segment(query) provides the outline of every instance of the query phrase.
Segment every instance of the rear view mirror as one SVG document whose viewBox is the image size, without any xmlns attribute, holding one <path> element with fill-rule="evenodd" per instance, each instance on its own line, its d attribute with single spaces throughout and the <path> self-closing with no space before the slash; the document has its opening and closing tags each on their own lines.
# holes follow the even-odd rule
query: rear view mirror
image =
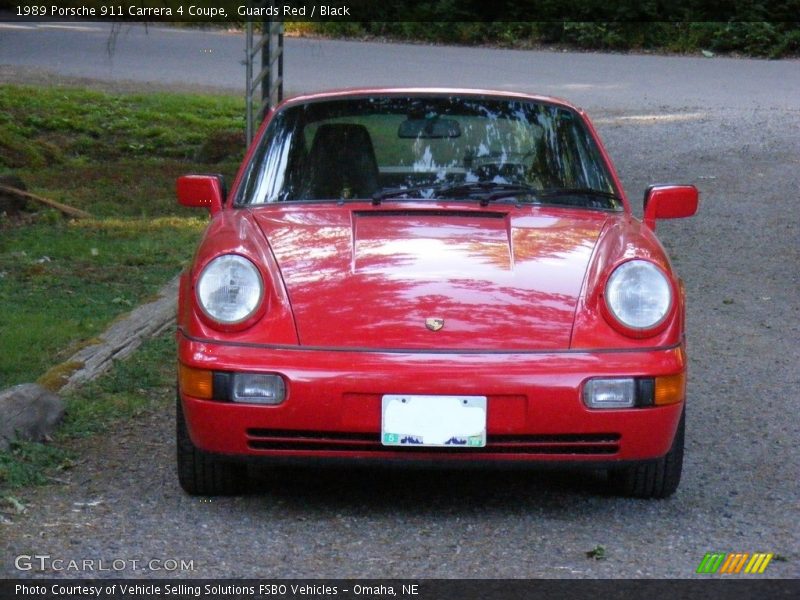
<svg viewBox="0 0 800 600">
<path fill-rule="evenodd" d="M 179 204 L 189 207 L 206 207 L 212 215 L 222 210 L 224 190 L 224 183 L 221 176 L 215 175 L 192 175 L 180 176 L 177 181 L 177 195 Z"/>
<path fill-rule="evenodd" d="M 401 123 L 398 129 L 398 137 L 414 139 L 421 138 L 456 138 L 461 136 L 461 130 L 458 122 L 451 119 L 441 119 L 437 117 L 429 118 L 413 119 L 409 118 Z"/>
<path fill-rule="evenodd" d="M 692 185 L 654 185 L 647 188 L 644 199 L 644 224 L 652 230 L 655 230 L 655 220 L 660 219 L 668 219 L 688 217 L 693 216 L 696 212 L 698 207 L 699 195 L 697 188 Z"/>
</svg>

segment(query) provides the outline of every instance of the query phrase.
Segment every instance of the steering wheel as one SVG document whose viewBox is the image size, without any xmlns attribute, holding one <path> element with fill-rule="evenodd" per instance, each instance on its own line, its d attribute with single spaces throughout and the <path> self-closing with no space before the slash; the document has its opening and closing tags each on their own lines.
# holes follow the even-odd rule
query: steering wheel
<svg viewBox="0 0 800 600">
<path fill-rule="evenodd" d="M 491 181 L 498 177 L 505 180 L 512 181 L 524 181 L 526 177 L 527 167 L 522 163 L 500 162 L 493 162 L 480 165 L 474 168 L 473 172 L 479 181 Z"/>
<path fill-rule="evenodd" d="M 494 151 L 488 154 L 472 158 L 471 171 L 480 181 L 491 181 L 498 177 L 509 182 L 527 180 L 526 175 L 531 166 L 528 159 L 533 155 L 534 151 L 522 152 Z"/>
</svg>

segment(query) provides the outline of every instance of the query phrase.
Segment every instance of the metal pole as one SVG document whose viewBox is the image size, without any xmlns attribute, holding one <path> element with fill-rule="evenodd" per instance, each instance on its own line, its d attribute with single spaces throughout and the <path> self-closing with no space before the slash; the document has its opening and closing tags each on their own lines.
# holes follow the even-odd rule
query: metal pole
<svg viewBox="0 0 800 600">
<path fill-rule="evenodd" d="M 246 126 L 246 142 L 249 147 L 254 135 L 252 87 L 253 67 L 253 27 L 251 21 L 246 21 L 246 49 L 245 47 L 246 58 L 245 62 L 246 68 Z"/>
<path fill-rule="evenodd" d="M 255 25 L 250 21 L 246 21 L 246 61 L 246 138 L 249 146 L 259 126 L 269 109 L 281 101 L 283 96 L 283 25 L 281 21 L 273 21 L 265 16 L 261 21 L 259 41 L 254 40 Z M 261 68 L 256 76 L 254 61 L 258 52 L 261 56 Z M 260 90 L 260 99 L 254 98 L 256 90 Z M 270 4 L 274 4 L 274 0 L 268 0 Z"/>
<path fill-rule="evenodd" d="M 279 50 L 278 71 L 278 78 L 277 101 L 278 102 L 282 101 L 283 97 L 283 75 L 284 31 L 283 22 L 278 22 L 278 46 Z"/>
<path fill-rule="evenodd" d="M 271 60 L 273 51 L 272 44 L 272 22 L 270 18 L 264 18 L 262 21 L 262 36 L 266 36 L 266 42 L 261 51 L 261 60 L 262 70 L 266 70 L 267 74 L 261 81 L 261 94 L 262 102 L 258 111 L 258 118 L 260 123 L 263 120 L 267 107 L 272 105 L 272 78 Z"/>
</svg>

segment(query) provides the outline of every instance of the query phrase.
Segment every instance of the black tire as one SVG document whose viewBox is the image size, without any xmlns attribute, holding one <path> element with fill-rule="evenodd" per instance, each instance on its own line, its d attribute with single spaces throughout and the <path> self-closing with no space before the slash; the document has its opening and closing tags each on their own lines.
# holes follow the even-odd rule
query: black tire
<svg viewBox="0 0 800 600">
<path fill-rule="evenodd" d="M 664 457 L 622 469 L 613 470 L 609 471 L 609 481 L 613 489 L 617 494 L 630 497 L 663 499 L 669 497 L 677 490 L 681 478 L 684 448 L 685 430 L 685 409 L 684 409 L 670 450 Z"/>
<path fill-rule="evenodd" d="M 178 397 L 176 409 L 176 427 L 177 469 L 179 482 L 184 491 L 191 495 L 213 496 L 220 495 L 234 495 L 242 492 L 246 488 L 247 476 L 246 466 L 224 461 L 203 452 L 192 443 L 187 429 L 180 399 Z"/>
</svg>

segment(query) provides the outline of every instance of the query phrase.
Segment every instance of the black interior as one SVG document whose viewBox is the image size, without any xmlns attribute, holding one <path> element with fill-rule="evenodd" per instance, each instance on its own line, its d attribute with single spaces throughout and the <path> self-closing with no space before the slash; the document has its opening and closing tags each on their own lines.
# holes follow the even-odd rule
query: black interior
<svg viewBox="0 0 800 600">
<path fill-rule="evenodd" d="M 303 182 L 304 189 L 301 197 L 312 199 L 345 198 L 368 198 L 378 189 L 379 170 L 371 138 L 367 130 L 363 125 L 344 123 L 330 124 L 322 124 L 316 132 L 305 164 Z"/>
</svg>

